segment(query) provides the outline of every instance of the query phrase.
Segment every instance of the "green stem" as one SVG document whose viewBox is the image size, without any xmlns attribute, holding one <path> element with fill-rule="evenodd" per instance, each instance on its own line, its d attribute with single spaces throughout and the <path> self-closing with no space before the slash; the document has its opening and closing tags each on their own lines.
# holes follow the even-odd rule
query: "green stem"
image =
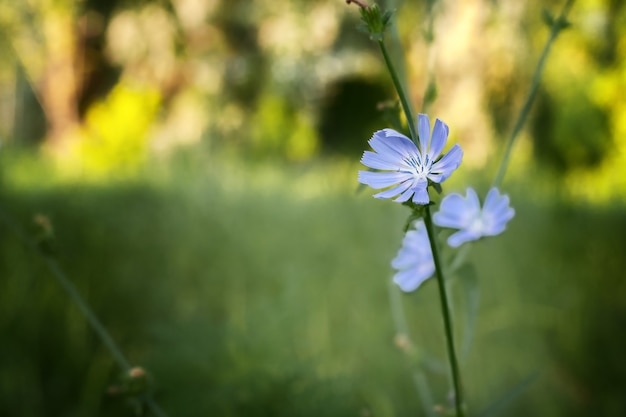
<svg viewBox="0 0 626 417">
<path fill-rule="evenodd" d="M 415 144 L 419 147 L 419 142 L 417 133 L 412 115 L 413 113 L 412 108 L 407 95 L 399 77 L 396 71 L 384 41 L 378 41 L 378 42 L 386 64 L 397 92 L 398 93 L 403 110 L 406 117 L 411 137 Z"/>
<path fill-rule="evenodd" d="M 132 369 L 131 365 L 104 326 L 97 317 L 61 268 L 55 259 L 45 254 L 41 254 L 47 266 L 75 303 L 83 314 L 100 339 L 110 352 L 121 369 L 127 373 Z M 150 397 L 145 397 L 144 401 L 153 414 L 158 417 L 168 417 L 165 413 L 155 401 Z"/>
<path fill-rule="evenodd" d="M 121 369 L 127 373 L 132 367 L 129 362 L 122 353 L 108 332 L 79 293 L 76 288 L 60 268 L 57 261 L 49 256 L 45 255 L 43 257 L 45 264 L 75 303 L 99 337 L 103 343 L 108 349 Z"/>
<path fill-rule="evenodd" d="M 464 417 L 462 406 L 462 396 L 459 369 L 455 353 L 452 329 L 452 323 L 449 306 L 443 271 L 436 242 L 432 220 L 430 212 L 430 206 L 425 206 L 425 222 L 433 254 L 442 308 L 446 338 L 448 356 L 450 364 L 455 396 L 454 394 L 456 413 L 456 417 Z M 400 99 L 409 127 L 413 141 L 420 147 L 412 115 L 412 110 L 406 93 L 398 76 L 392 61 L 385 45 L 383 41 L 378 41 L 379 45 L 383 54 L 385 61 Z"/>
<path fill-rule="evenodd" d="M 397 12 L 393 12 L 389 26 L 386 28 L 385 35 L 386 45 L 398 77 L 399 84 L 406 87 L 408 85 L 407 68 L 406 62 L 403 57 L 403 48 L 400 36 L 397 16 Z M 405 0 L 386 0 L 386 6 L 387 10 L 397 10 L 401 3 Z M 413 111 L 410 99 L 408 102 L 411 112 L 413 115 Z"/>
<path fill-rule="evenodd" d="M 102 342 L 107 348 L 121 369 L 125 372 L 130 371 L 132 367 L 109 333 L 83 298 L 68 277 L 61 268 L 56 259 L 48 255 L 40 250 L 37 244 L 27 236 L 11 217 L 0 209 L 0 221 L 6 225 L 23 244 L 34 252 L 41 256 L 46 266 L 71 298 L 85 317 Z M 159 406 L 151 397 L 145 397 L 146 404 L 153 414 L 158 417 L 167 417 L 166 413 Z"/>
<path fill-rule="evenodd" d="M 552 25 L 550 35 L 544 47 L 534 73 L 532 80 L 530 89 L 527 96 L 506 146 L 499 169 L 493 183 L 493 187 L 497 187 L 501 184 L 509 164 L 513 146 L 524 124 L 529 113 L 536 95 L 540 82 L 545 63 L 552 45 L 556 39 L 564 24 L 569 11 L 575 0 L 568 0 L 563 7 L 558 18 L 555 19 Z"/>
<path fill-rule="evenodd" d="M 452 328 L 452 322 L 444 276 L 437 244 L 432 218 L 430 211 L 430 205 L 425 207 L 425 213 L 424 220 L 432 250 L 435 267 L 436 276 L 438 284 L 442 311 L 446 336 L 447 351 L 450 365 L 454 389 L 454 399 L 457 417 L 464 417 L 462 405 L 463 403 L 459 368 L 456 356 Z"/>
</svg>

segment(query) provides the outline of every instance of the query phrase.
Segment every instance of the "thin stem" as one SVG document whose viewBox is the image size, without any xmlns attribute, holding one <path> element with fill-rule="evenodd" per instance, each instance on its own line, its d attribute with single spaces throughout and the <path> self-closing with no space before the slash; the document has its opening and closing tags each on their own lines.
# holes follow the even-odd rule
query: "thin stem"
<svg viewBox="0 0 626 417">
<path fill-rule="evenodd" d="M 568 13 L 575 0 L 567 0 L 558 17 L 554 21 L 552 25 L 550 35 L 544 47 L 537 65 L 531 82 L 531 86 L 523 106 L 520 112 L 511 134 L 507 142 L 499 169 L 493 183 L 493 187 L 497 187 L 501 184 L 509 164 L 513 146 L 525 122 L 537 93 L 545 63 L 552 45 L 559 33 L 563 28 Z"/>
<path fill-rule="evenodd" d="M 106 329 L 95 315 L 66 275 L 62 270 L 56 260 L 42 252 L 34 242 L 20 229 L 15 224 L 3 211 L 0 211 L 0 218 L 13 232 L 24 245 L 41 256 L 45 264 L 75 303 L 108 349 L 119 366 L 124 371 L 129 371 L 131 366 Z"/>
<path fill-rule="evenodd" d="M 456 412 L 456 417 L 464 417 L 462 406 L 462 396 L 460 378 L 460 374 L 455 352 L 452 328 L 452 322 L 450 313 L 446 287 L 441 263 L 435 237 L 433 224 L 430 212 L 430 206 L 425 206 L 425 222 L 433 254 L 442 308 L 446 338 L 447 348 L 455 394 L 454 396 Z M 383 41 L 378 41 L 379 45 L 383 54 L 385 61 L 400 99 L 404 112 L 408 122 L 411 135 L 415 143 L 419 145 L 418 137 L 415 130 L 415 126 L 412 115 L 412 109 L 408 100 L 407 96 Z"/>
<path fill-rule="evenodd" d="M 430 206 L 425 206 L 425 213 L 424 220 L 432 250 L 440 296 L 441 306 L 446 336 L 447 351 L 450 365 L 454 388 L 454 399 L 457 417 L 464 417 L 462 405 L 463 403 L 459 368 L 455 352 L 452 324 L 446 286 L 435 234 L 430 210 Z"/>
<path fill-rule="evenodd" d="M 100 321 L 57 262 L 57 260 L 43 252 L 34 241 L 30 238 L 26 234 L 7 213 L 0 209 L 0 221 L 6 225 L 23 244 L 42 258 L 46 266 L 71 298 L 85 317 L 102 342 L 107 348 L 120 368 L 125 372 L 129 372 L 132 368 L 129 362 L 104 326 Z M 156 417 L 167 417 L 167 415 L 151 397 L 146 397 L 145 400 L 148 407 Z"/>
<path fill-rule="evenodd" d="M 358 5 L 359 7 L 364 8 L 364 9 L 368 7 L 367 4 L 360 0 L 346 0 L 346 2 L 348 5 L 352 3 L 354 3 Z"/>
<path fill-rule="evenodd" d="M 48 268 L 59 282 L 78 307 L 101 340 L 111 353 L 115 360 L 122 370 L 126 372 L 130 370 L 131 366 L 129 362 L 125 357 L 106 329 L 87 304 L 76 288 L 61 269 L 57 261 L 49 256 L 43 254 L 43 259 Z"/>
<path fill-rule="evenodd" d="M 384 38 L 387 42 L 386 45 L 391 58 L 397 73 L 399 84 L 406 87 L 408 85 L 407 68 L 406 62 L 403 56 L 403 48 L 400 36 L 397 15 L 398 17 L 398 12 L 394 12 L 391 17 L 390 23 L 386 29 L 385 33 L 386 37 Z M 396 10 L 400 7 L 403 0 L 386 0 L 386 6 L 387 10 Z M 413 115 L 413 111 L 410 100 L 408 104 Z"/>
<path fill-rule="evenodd" d="M 378 41 L 382 53 L 386 64 L 397 92 L 406 117 L 411 137 L 415 144 L 419 147 L 419 142 L 417 133 L 412 115 L 413 113 L 412 108 L 404 88 L 394 66 L 384 41 Z"/>
</svg>

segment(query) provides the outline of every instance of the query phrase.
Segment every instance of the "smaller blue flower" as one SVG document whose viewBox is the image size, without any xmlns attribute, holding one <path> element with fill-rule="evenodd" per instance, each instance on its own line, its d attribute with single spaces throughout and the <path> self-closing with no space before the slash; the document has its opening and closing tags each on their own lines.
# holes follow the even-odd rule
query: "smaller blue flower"
<svg viewBox="0 0 626 417">
<path fill-rule="evenodd" d="M 509 220 L 514 217 L 515 211 L 509 206 L 509 196 L 501 195 L 497 188 L 491 188 L 486 197 L 484 205 L 481 209 L 479 200 L 476 193 L 472 188 L 468 188 L 466 197 L 456 193 L 448 195 L 441 201 L 440 210 L 433 215 L 433 220 L 436 225 L 460 230 L 448 237 L 448 244 L 455 248 L 466 242 L 476 240 L 485 236 L 494 236 L 503 232 Z"/>
<path fill-rule="evenodd" d="M 435 268 L 432 252 L 426 228 L 422 219 L 415 222 L 415 230 L 411 230 L 407 232 L 403 240 L 402 246 L 397 255 L 391 262 L 392 267 L 399 271 L 393 276 L 393 281 L 405 292 L 410 292 L 416 290 L 423 282 L 434 274 Z"/>
<path fill-rule="evenodd" d="M 440 157 L 447 140 L 449 130 L 447 125 L 439 119 L 436 120 L 431 139 L 429 116 L 419 113 L 418 120 L 419 148 L 407 137 L 392 129 L 385 129 L 375 132 L 369 143 L 375 152 L 365 151 L 361 160 L 362 164 L 370 168 L 388 171 L 383 172 L 359 171 L 358 181 L 375 189 L 390 188 L 373 196 L 386 199 L 398 196 L 394 201 L 399 202 L 405 202 L 412 198 L 413 203 L 425 205 L 430 202 L 427 190 L 429 180 L 435 183 L 440 183 L 446 180 L 460 164 L 462 160 L 463 152 L 458 144 L 454 145 L 447 154 Z"/>
</svg>

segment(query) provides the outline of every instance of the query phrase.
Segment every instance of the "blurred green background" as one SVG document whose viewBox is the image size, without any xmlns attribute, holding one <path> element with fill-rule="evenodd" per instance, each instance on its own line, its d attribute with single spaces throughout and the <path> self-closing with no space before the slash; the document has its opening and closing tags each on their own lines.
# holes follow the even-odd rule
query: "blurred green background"
<svg viewBox="0 0 626 417">
<path fill-rule="evenodd" d="M 149 371 L 155 400 L 172 416 L 381 416 L 429 415 L 415 390 L 409 364 L 397 343 L 389 301 L 390 261 L 398 249 L 408 211 L 400 205 L 372 199 L 370 190 L 357 191 L 358 161 L 373 131 L 389 125 L 382 110 L 395 95 L 376 46 L 357 30 L 358 10 L 339 0 L 278 1 L 264 0 L 29 0 L 0 6 L 0 209 L 36 239 L 43 218 L 51 222 L 55 237 L 46 244 L 131 361 Z M 562 33 L 554 46 L 529 123 L 520 138 L 504 186 L 517 212 L 504 235 L 474 244 L 469 256 L 478 273 L 480 304 L 472 349 L 461 364 L 470 414 L 474 416 L 529 375 L 538 375 L 528 389 L 502 416 L 626 416 L 626 362 L 624 358 L 626 310 L 626 4 L 618 0 L 578 0 L 570 13 L 571 28 Z M 429 83 L 436 83 L 438 95 L 427 111 L 450 124 L 451 138 L 465 149 L 464 164 L 444 186 L 445 191 L 462 191 L 468 185 L 487 190 L 549 31 L 542 18 L 542 7 L 556 13 L 563 2 L 500 0 L 455 1 L 393 1 L 398 16 L 397 35 L 406 52 L 406 73 L 417 108 Z M 39 256 L 19 241 L 6 223 L 0 223 L 0 416 L 131 416 L 140 413 L 131 397 L 118 393 L 124 378 L 113 359 Z M 418 292 L 402 296 L 412 338 L 419 351 L 446 360 L 436 285 L 428 281 Z M 448 384 L 444 373 L 427 371 L 435 403 L 446 405 Z M 457 332 L 462 336 L 463 308 L 461 286 L 455 281 Z"/>
</svg>

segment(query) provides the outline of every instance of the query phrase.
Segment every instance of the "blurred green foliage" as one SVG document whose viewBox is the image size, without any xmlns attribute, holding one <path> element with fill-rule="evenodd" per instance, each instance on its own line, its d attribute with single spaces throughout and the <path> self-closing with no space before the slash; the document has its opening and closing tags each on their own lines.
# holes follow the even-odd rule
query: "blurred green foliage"
<svg viewBox="0 0 626 417">
<path fill-rule="evenodd" d="M 33 215 L 43 213 L 53 222 L 57 258 L 132 361 L 146 368 L 155 380 L 156 399 L 172 415 L 274 416 L 351 415 L 397 416 L 420 413 L 421 408 L 402 354 L 396 349 L 386 289 L 391 273 L 388 263 L 399 244 L 406 213 L 401 206 L 372 201 L 369 195 L 355 195 L 349 177 L 355 167 L 323 164 L 307 169 L 230 161 L 219 162 L 182 154 L 174 170 L 158 170 L 139 182 L 88 187 L 77 185 L 47 185 L 42 173 L 39 189 L 14 188 L 5 182 L 0 195 L 2 209 L 14 214 L 22 226 L 31 224 Z M 543 195 L 539 204 L 526 199 L 532 183 L 550 174 L 538 173 L 524 183 L 513 184 L 512 199 L 518 213 L 505 235 L 476 243 L 469 257 L 476 265 L 482 295 L 474 346 L 463 366 L 470 407 L 475 413 L 527 376 L 539 370 L 541 376 L 505 415 L 524 416 L 538 412 L 559 416 L 618 416 L 626 412 L 620 332 L 625 320 L 622 249 L 626 222 L 623 204 L 597 208 Z M 39 259 L 2 226 L 0 233 L 0 415 L 134 415 L 125 398 L 110 394 L 121 378 L 113 360 Z M 404 297 L 409 325 L 417 346 L 443 359 L 443 339 L 437 309 L 436 285 L 429 281 L 421 291 Z M 446 377 L 437 373 L 430 375 L 437 402 L 445 403 Z M 2 160 L 4 168 L 12 163 L 6 153 Z"/>
<path fill-rule="evenodd" d="M 42 139 L 68 172 L 97 172 L 101 177 L 135 170 L 148 153 L 172 153 L 178 148 L 205 141 L 214 149 L 226 149 L 255 157 L 305 161 L 322 153 L 357 155 L 373 131 L 387 124 L 378 109 L 394 95 L 375 44 L 355 29 L 359 22 L 358 8 L 333 0 L 287 2 L 260 0 L 252 7 L 245 1 L 203 0 L 135 1 L 65 0 L 54 2 L 37 0 L 0 12 L 0 28 L 6 36 L 0 41 L 0 85 L 4 92 L 0 98 L 0 137 L 25 145 Z M 404 46 L 406 68 L 401 68 L 411 86 L 413 103 L 428 103 L 429 90 L 438 92 L 428 111 L 455 122 L 458 140 L 466 149 L 465 163 L 485 168 L 509 132 L 547 34 L 543 16 L 554 14 L 562 1 L 519 3 L 511 0 L 451 6 L 444 1 L 408 2 L 387 0 L 381 5 L 396 10 L 397 24 L 392 22 L 390 36 Z M 530 140 L 535 159 L 556 169 L 568 182 L 573 193 L 610 199 L 612 188 L 626 194 L 626 186 L 614 178 L 611 167 L 623 166 L 626 129 L 623 106 L 626 15 L 624 2 L 579 0 L 570 15 L 572 25 L 561 35 L 548 62 L 541 99 L 534 112 Z M 145 107 L 145 113 L 123 120 L 110 109 L 134 106 L 132 96 L 123 104 L 119 91 L 134 85 L 159 97 Z M 604 190 L 594 192 L 594 177 L 603 177 Z M 396 45 L 391 45 L 393 54 L 402 57 Z M 108 139 L 99 134 L 105 125 Z M 94 123 L 95 112 L 103 119 Z"/>
<path fill-rule="evenodd" d="M 254 127 L 251 132 L 251 141 L 252 155 L 263 158 L 272 158 L 287 159 L 293 161 L 301 161 L 309 159 L 317 152 L 318 144 L 317 133 L 311 121 L 303 114 L 290 107 L 288 102 L 280 97 L 266 95 L 259 101 L 257 112 L 251 122 Z"/>
<path fill-rule="evenodd" d="M 369 193 L 355 194 L 357 161 L 373 131 L 389 126 L 379 105 L 393 97 L 376 46 L 355 29 L 359 13 L 339 0 L 250 1 L 38 0 L 0 8 L 0 206 L 38 239 L 42 219 L 50 219 L 55 238 L 45 242 L 130 359 L 148 370 L 158 402 L 173 416 L 403 416 L 422 412 L 404 356 L 396 347 L 388 299 L 389 261 L 399 246 L 407 212 L 397 205 L 371 200 Z M 571 14 L 572 25 L 553 46 L 532 123 L 507 180 L 517 215 L 504 236 L 477 243 L 471 253 L 482 292 L 473 349 L 462 365 L 470 411 L 484 410 L 499 395 L 539 370 L 539 378 L 505 415 L 626 416 L 622 330 L 626 321 L 625 247 L 626 145 L 626 3 L 614 0 L 578 0 Z M 429 85 L 438 93 L 428 112 L 447 121 L 453 138 L 465 148 L 464 172 L 445 191 L 487 181 L 516 114 L 547 32 L 541 18 L 541 7 L 557 8 L 562 2 L 429 2 L 386 2 L 398 10 L 397 36 L 406 49 L 406 74 L 416 103 L 427 101 Z M 126 379 L 70 300 L 37 257 L 0 224 L 0 416 L 135 416 L 137 404 L 120 390 Z M 428 283 L 417 293 L 403 297 L 414 342 L 433 355 L 443 357 L 443 340 L 435 285 Z M 432 372 L 429 376 L 437 403 L 446 403 L 446 375 Z M 453 284 L 459 306 L 462 285 Z"/>
<path fill-rule="evenodd" d="M 547 92 L 539 96 L 532 130 L 534 157 L 538 162 L 561 172 L 565 172 L 574 169 L 598 167 L 612 148 L 608 116 L 603 110 L 593 103 L 585 93 L 573 87 L 567 94 L 567 99 L 560 101 L 562 105 L 556 105 L 555 100 Z"/>
<path fill-rule="evenodd" d="M 143 163 L 148 154 L 149 129 L 155 118 L 159 107 L 160 97 L 158 91 L 142 88 L 133 88 L 132 86 L 118 85 L 109 95 L 106 101 L 90 108 L 85 118 L 85 128 L 79 133 L 82 137 L 70 157 L 75 158 L 74 165 L 79 167 L 81 175 L 86 178 L 93 177 L 105 177 L 114 173 L 118 175 L 136 171 Z"/>
<path fill-rule="evenodd" d="M 346 79 L 335 83 L 331 88 L 326 102 L 322 105 L 319 128 L 325 149 L 329 152 L 345 154 L 355 158 L 360 156 L 363 146 L 363 138 L 370 138 L 373 133 L 390 123 L 384 117 L 384 113 L 380 106 L 392 96 L 391 87 L 381 82 L 376 82 L 372 80 L 358 79 Z M 399 109 L 395 112 L 399 115 Z"/>
</svg>

